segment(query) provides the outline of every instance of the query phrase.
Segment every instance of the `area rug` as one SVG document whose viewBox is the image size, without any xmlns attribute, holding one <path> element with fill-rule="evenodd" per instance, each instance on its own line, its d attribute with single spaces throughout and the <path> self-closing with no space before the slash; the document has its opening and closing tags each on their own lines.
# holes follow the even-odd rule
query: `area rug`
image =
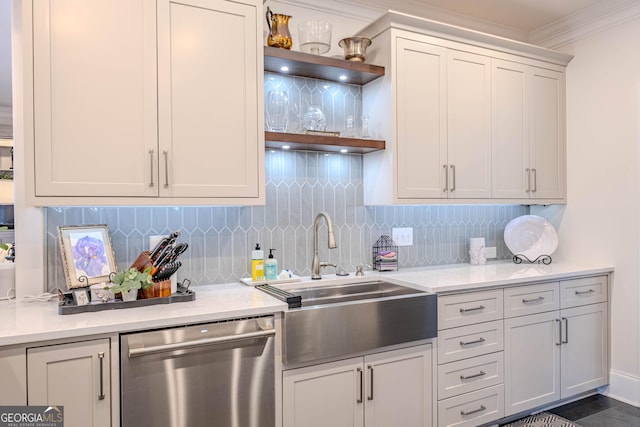
<svg viewBox="0 0 640 427">
<path fill-rule="evenodd" d="M 546 412 L 542 412 L 501 426 L 502 427 L 580 427 L 580 425 L 556 415 Z"/>
</svg>

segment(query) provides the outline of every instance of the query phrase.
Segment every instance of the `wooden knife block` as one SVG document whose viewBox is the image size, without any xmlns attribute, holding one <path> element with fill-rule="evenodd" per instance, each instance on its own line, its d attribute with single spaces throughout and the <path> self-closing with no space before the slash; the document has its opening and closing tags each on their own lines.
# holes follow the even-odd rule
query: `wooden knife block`
<svg viewBox="0 0 640 427">
<path fill-rule="evenodd" d="M 153 276 L 157 272 L 157 268 L 153 266 L 150 256 L 150 251 L 142 251 L 138 256 L 136 260 L 132 263 L 131 268 L 136 268 L 138 271 L 143 272 L 148 268 L 151 267 L 151 270 L 148 272 Z"/>
</svg>

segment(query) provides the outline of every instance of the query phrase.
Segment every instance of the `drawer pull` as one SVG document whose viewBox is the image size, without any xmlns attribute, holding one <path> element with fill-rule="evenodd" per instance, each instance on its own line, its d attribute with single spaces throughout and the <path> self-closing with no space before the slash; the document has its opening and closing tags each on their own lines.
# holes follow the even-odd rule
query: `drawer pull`
<svg viewBox="0 0 640 427">
<path fill-rule="evenodd" d="M 483 371 L 480 371 L 479 373 L 471 375 L 466 376 L 462 375 L 460 375 L 460 379 L 462 380 L 466 380 L 475 378 L 480 377 L 485 375 L 487 374 Z"/>
<path fill-rule="evenodd" d="M 590 289 L 586 291 L 575 291 L 575 295 L 583 295 L 593 293 L 596 291 L 592 289 Z"/>
<path fill-rule="evenodd" d="M 486 410 L 486 407 L 482 405 L 478 408 L 470 411 L 467 411 L 461 410 L 460 413 L 462 416 L 467 416 L 475 414 L 482 411 Z"/>
<path fill-rule="evenodd" d="M 464 309 L 466 308 L 460 308 L 460 313 L 464 313 L 483 310 L 486 308 L 482 305 L 480 305 L 480 306 L 472 308 Z"/>
<path fill-rule="evenodd" d="M 484 343 L 486 340 L 484 338 L 480 338 L 477 340 L 466 342 L 460 341 L 460 346 L 466 346 L 475 344 Z"/>
<path fill-rule="evenodd" d="M 539 296 L 539 297 L 531 299 L 522 299 L 522 303 L 525 304 L 537 302 L 541 302 L 544 301 L 545 298 L 543 296 Z"/>
</svg>

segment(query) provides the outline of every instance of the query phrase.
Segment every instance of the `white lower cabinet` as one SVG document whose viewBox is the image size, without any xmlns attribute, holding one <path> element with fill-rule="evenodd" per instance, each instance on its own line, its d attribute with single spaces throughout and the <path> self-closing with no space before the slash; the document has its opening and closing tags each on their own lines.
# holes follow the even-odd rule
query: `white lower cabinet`
<svg viewBox="0 0 640 427">
<path fill-rule="evenodd" d="M 439 328 L 437 343 L 437 371 L 438 427 L 473 427 L 534 409 L 608 384 L 608 275 L 602 275 L 569 280 L 513 286 L 500 289 L 476 291 L 438 296 Z"/>
<path fill-rule="evenodd" d="M 112 425 L 111 408 L 112 404 L 111 383 L 110 342 L 109 338 L 47 346 L 27 348 L 27 404 L 32 405 L 64 406 L 64 426 L 69 427 L 107 427 Z"/>
<path fill-rule="evenodd" d="M 560 310 L 547 311 L 540 313 L 505 319 L 505 415 L 511 415 L 608 384 L 608 340 L 607 277 L 600 276 L 592 278 L 571 280 L 553 284 L 561 289 Z"/>
<path fill-rule="evenodd" d="M 26 358 L 24 347 L 7 348 L 0 349 L 0 376 L 1 380 L 0 391 L 0 404 L 5 405 L 26 405 L 27 401 L 26 366 Z"/>
<path fill-rule="evenodd" d="M 410 426 L 423 427 L 432 426 L 432 366 L 431 343 L 419 346 L 379 353 L 323 364 L 283 371 L 283 427 L 350 427 L 354 426 L 381 427 Z"/>
</svg>

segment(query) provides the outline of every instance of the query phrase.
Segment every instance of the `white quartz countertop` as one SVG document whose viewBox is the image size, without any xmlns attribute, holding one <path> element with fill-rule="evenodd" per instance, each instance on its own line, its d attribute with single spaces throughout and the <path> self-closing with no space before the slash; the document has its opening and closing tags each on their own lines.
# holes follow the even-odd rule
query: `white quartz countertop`
<svg viewBox="0 0 640 427">
<path fill-rule="evenodd" d="M 560 280 L 572 277 L 590 275 L 613 273 L 614 268 L 610 266 L 582 265 L 558 262 L 554 262 L 548 265 L 540 264 L 516 264 L 511 261 L 500 261 L 479 265 L 461 264 L 408 269 L 388 274 L 395 279 L 415 284 L 430 292 L 441 293 L 510 285 L 515 285 L 539 281 Z"/>
<path fill-rule="evenodd" d="M 59 315 L 57 311 L 57 301 L 31 303 L 11 301 L 0 301 L 0 346 L 50 340 L 168 327 L 286 311 L 288 307 L 285 303 L 242 283 L 195 286 L 196 297 L 195 301 L 65 315 Z M 561 280 L 567 278 L 608 273 L 614 270 L 609 266 L 583 266 L 564 263 L 517 265 L 510 261 L 501 261 L 479 266 L 464 264 L 406 269 L 395 272 L 366 272 L 365 277 L 357 277 L 352 273 L 345 278 L 334 275 L 324 275 L 322 280 L 316 282 L 304 277 L 302 282 L 281 285 L 283 289 L 305 286 L 336 284 L 366 280 L 385 279 L 396 282 L 402 282 L 430 292 L 443 293 L 552 280 Z"/>
<path fill-rule="evenodd" d="M 286 304 L 260 291 L 239 283 L 199 286 L 194 288 L 196 299 L 192 301 L 132 308 L 64 315 L 58 315 L 57 301 L 28 303 L 26 302 L 6 301 L 0 302 L 0 346 L 56 339 L 166 327 L 279 312 L 287 309 Z"/>
</svg>

